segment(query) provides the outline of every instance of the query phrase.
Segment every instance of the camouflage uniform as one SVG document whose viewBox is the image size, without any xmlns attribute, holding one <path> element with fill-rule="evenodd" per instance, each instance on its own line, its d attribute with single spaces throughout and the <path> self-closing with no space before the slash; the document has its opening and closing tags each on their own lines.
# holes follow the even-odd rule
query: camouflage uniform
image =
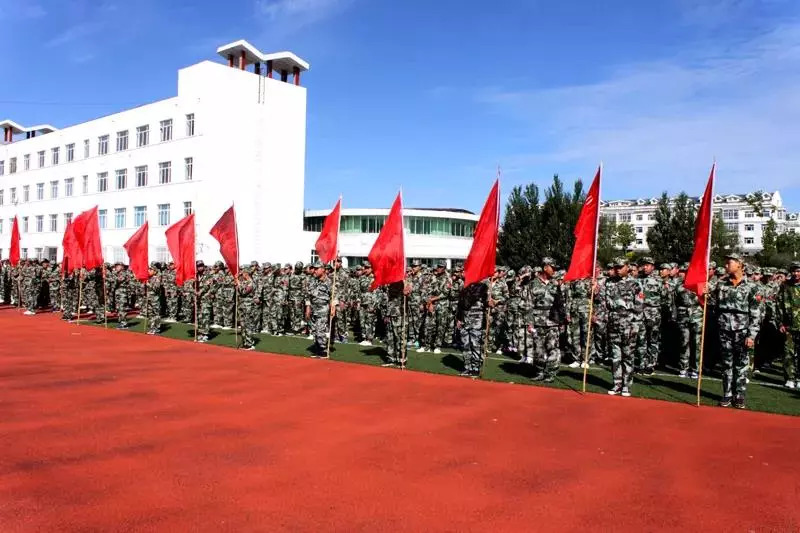
<svg viewBox="0 0 800 533">
<path fill-rule="evenodd" d="M 403 363 L 402 359 L 404 354 L 405 344 L 403 336 L 403 308 L 404 297 L 403 293 L 405 284 L 403 282 L 397 282 L 386 286 L 387 300 L 386 306 L 383 316 L 386 328 L 386 349 L 388 356 L 388 362 L 391 364 L 399 364 Z"/>
<path fill-rule="evenodd" d="M 123 269 L 113 271 L 109 279 L 113 293 L 115 306 L 115 310 L 117 314 L 118 327 L 122 329 L 127 328 L 127 309 L 129 288 L 129 281 L 128 272 Z"/>
<path fill-rule="evenodd" d="M 178 288 L 180 294 L 181 316 L 184 322 L 189 323 L 194 323 L 195 305 L 196 294 L 195 293 L 195 280 L 186 280 L 182 286 Z"/>
<path fill-rule="evenodd" d="M 289 278 L 288 269 L 292 267 L 287 264 L 285 268 L 286 272 L 278 272 L 273 279 L 272 301 L 270 306 L 271 310 L 269 321 L 269 328 L 273 335 L 281 335 L 288 332 L 285 329 L 287 306 L 287 298 L 289 282 Z"/>
<path fill-rule="evenodd" d="M 179 297 L 181 292 L 177 286 L 176 281 L 176 273 L 173 265 L 170 265 L 167 269 L 162 272 L 159 276 L 165 299 L 166 309 L 166 317 L 168 321 L 174 322 L 178 320 L 178 314 L 180 307 L 180 299 Z"/>
<path fill-rule="evenodd" d="M 360 294 L 359 311 L 359 319 L 362 337 L 362 342 L 371 343 L 374 341 L 375 332 L 376 310 L 376 302 L 377 298 L 375 293 L 369 290 L 374 278 L 371 272 L 362 275 L 359 279 L 359 290 Z"/>
<path fill-rule="evenodd" d="M 338 303 L 337 311 L 334 320 L 336 335 L 340 342 L 347 342 L 349 338 L 349 332 L 350 326 L 349 321 L 350 289 L 350 275 L 347 269 L 339 267 L 336 272 L 336 277 L 335 296 Z"/>
<path fill-rule="evenodd" d="M 489 335 L 489 352 L 496 352 L 501 350 L 506 344 L 505 333 L 507 325 L 506 320 L 506 306 L 509 294 L 508 287 L 504 277 L 498 277 L 489 285 L 490 291 L 490 298 L 494 301 L 494 305 L 490 310 Z M 502 268 L 500 272 L 506 272 Z"/>
<path fill-rule="evenodd" d="M 567 341 L 568 352 L 573 363 L 582 363 L 585 356 L 586 345 L 588 337 L 589 305 L 589 301 L 591 294 L 591 286 L 592 280 L 589 278 L 576 280 L 567 282 L 567 296 L 570 321 L 567 326 Z"/>
<path fill-rule="evenodd" d="M 632 384 L 636 343 L 641 320 L 643 295 L 638 281 L 633 278 L 616 275 L 606 280 L 603 300 L 601 304 L 607 314 L 607 332 L 608 347 L 612 360 L 612 368 L 614 387 L 611 392 L 629 392 Z"/>
<path fill-rule="evenodd" d="M 306 277 L 302 270 L 302 263 L 298 262 L 295 266 L 295 270 L 288 278 L 288 284 L 287 303 L 289 326 L 289 332 L 293 334 L 301 334 L 304 329 L 303 323 L 304 319 L 304 303 L 307 281 Z"/>
<path fill-rule="evenodd" d="M 786 339 L 783 364 L 784 376 L 787 387 L 796 388 L 798 379 L 798 369 L 800 346 L 800 284 L 791 277 L 781 286 L 777 302 L 777 311 L 780 323 L 786 333 Z M 791 270 L 800 269 L 800 264 L 793 263 Z"/>
<path fill-rule="evenodd" d="M 62 305 L 63 309 L 62 320 L 71 320 L 75 318 L 77 314 L 78 285 L 77 276 L 77 271 L 70 273 L 65 273 L 62 283 L 63 285 L 63 300 Z"/>
<path fill-rule="evenodd" d="M 259 277 L 261 304 L 261 332 L 270 335 L 274 334 L 270 324 L 270 317 L 272 312 L 275 272 L 270 263 L 265 263 L 262 267 L 261 275 Z"/>
<path fill-rule="evenodd" d="M 464 375 L 475 377 L 479 376 L 484 360 L 485 315 L 488 302 L 488 286 L 486 282 L 471 283 L 462 291 L 457 314 L 461 327 L 461 346 L 464 359 Z"/>
<path fill-rule="evenodd" d="M 424 350 L 423 346 L 427 345 L 431 351 L 440 349 L 445 342 L 448 316 L 447 294 L 452 286 L 446 271 L 442 271 L 432 275 L 424 291 L 424 295 L 426 311 L 425 317 L 425 340 L 420 349 Z M 443 268 L 443 264 L 436 268 Z"/>
<path fill-rule="evenodd" d="M 661 339 L 662 313 L 669 298 L 666 285 L 654 269 L 648 276 L 642 268 L 639 280 L 642 288 L 643 300 L 643 319 L 637 341 L 637 352 L 640 370 L 647 374 L 652 374 L 658 362 L 661 350 Z M 653 264 L 651 259 L 645 263 Z"/>
<path fill-rule="evenodd" d="M 242 330 L 242 345 L 246 350 L 255 347 L 256 338 L 258 331 L 258 323 L 260 312 L 255 300 L 257 296 L 257 285 L 249 274 L 240 274 L 239 284 L 237 288 L 239 295 L 239 320 Z"/>
<path fill-rule="evenodd" d="M 42 285 L 43 270 L 37 263 L 31 263 L 26 267 L 26 271 L 24 277 L 24 284 L 26 308 L 28 313 L 34 313 L 39 297 Z"/>
<path fill-rule="evenodd" d="M 527 337 L 526 353 L 532 356 L 537 380 L 552 381 L 558 372 L 561 356 L 559 342 L 559 335 L 566 316 L 565 303 L 561 288 L 555 279 L 547 278 L 543 273 L 531 280 L 527 288 L 526 296 L 529 301 L 526 321 L 530 333 Z"/>
<path fill-rule="evenodd" d="M 218 292 L 217 297 L 219 314 L 216 320 L 224 329 L 232 329 L 235 325 L 236 287 L 234 277 L 229 270 L 226 268 L 221 271 L 221 286 Z"/>
<path fill-rule="evenodd" d="M 450 310 L 450 317 L 447 335 L 448 342 L 456 345 L 460 344 L 460 336 L 457 330 L 457 315 L 459 299 L 464 286 L 464 278 L 458 270 L 453 276 L 452 283 L 448 296 L 448 303 Z"/>
<path fill-rule="evenodd" d="M 513 353 L 518 353 L 518 341 L 519 331 L 518 324 L 523 322 L 520 312 L 521 297 L 520 284 L 516 273 L 511 269 L 506 277 L 508 287 L 509 295 L 507 303 L 507 312 L 506 323 L 508 350 Z"/>
<path fill-rule="evenodd" d="M 305 303 L 310 310 L 310 315 L 311 333 L 313 336 L 315 352 L 319 355 L 326 353 L 328 341 L 331 299 L 332 281 L 326 276 L 322 278 L 315 277 L 311 280 L 308 287 L 308 298 Z"/>
<path fill-rule="evenodd" d="M 216 277 L 214 273 L 206 269 L 201 274 L 198 270 L 197 290 L 198 306 L 198 314 L 197 318 L 198 328 L 198 341 L 203 342 L 207 341 L 210 331 L 214 302 L 216 295 Z"/>
<path fill-rule="evenodd" d="M 749 362 L 748 357 L 748 349 L 744 343 L 749 339 L 755 341 L 761 319 L 761 305 L 758 299 L 758 287 L 744 276 L 736 285 L 731 279 L 720 281 L 714 291 L 710 296 L 716 309 L 720 340 L 723 377 L 723 403 L 730 402 L 733 397 L 744 407 Z"/>
<path fill-rule="evenodd" d="M 408 343 L 417 345 L 419 347 L 423 346 L 421 336 L 424 312 L 423 308 L 424 284 L 424 278 L 421 270 L 414 270 L 419 268 L 419 262 L 415 261 L 412 266 L 412 273 L 408 278 L 411 288 L 408 297 L 408 318 L 407 331 Z"/>
<path fill-rule="evenodd" d="M 148 334 L 156 334 L 160 333 L 161 327 L 160 304 L 160 296 L 162 288 L 162 276 L 170 271 L 167 271 L 163 274 L 159 274 L 155 268 L 155 266 L 151 266 L 150 271 L 150 275 L 146 282 L 146 300 L 144 304 L 148 325 Z M 174 269 L 173 272 L 173 280 L 174 278 Z"/>
<path fill-rule="evenodd" d="M 61 284 L 61 274 L 58 265 L 54 265 L 44 273 L 48 284 L 49 297 L 48 306 L 54 311 L 61 309 L 62 305 Z"/>
<path fill-rule="evenodd" d="M 690 363 L 692 376 L 696 375 L 699 370 L 699 360 L 703 313 L 702 306 L 695 293 L 685 288 L 681 278 L 678 283 L 673 284 L 673 297 L 676 310 L 676 321 L 680 335 L 679 366 L 681 376 L 686 376 L 690 369 Z"/>
</svg>

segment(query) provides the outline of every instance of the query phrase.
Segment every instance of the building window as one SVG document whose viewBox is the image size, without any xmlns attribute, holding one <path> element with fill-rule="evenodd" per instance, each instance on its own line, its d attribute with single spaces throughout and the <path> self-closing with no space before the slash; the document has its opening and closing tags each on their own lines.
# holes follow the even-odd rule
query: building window
<svg viewBox="0 0 800 533">
<path fill-rule="evenodd" d="M 0 190 L 0 206 L 4 205 L 4 190 Z"/>
<path fill-rule="evenodd" d="M 746 231 L 750 232 L 754 231 L 754 224 L 745 224 L 744 229 Z"/>
<path fill-rule="evenodd" d="M 59 164 L 59 154 L 60 150 L 59 147 L 55 147 L 51 149 L 51 162 L 54 166 Z"/>
<path fill-rule="evenodd" d="M 37 187 L 36 198 L 38 200 L 43 200 L 44 198 L 44 183 L 38 183 L 36 187 Z"/>
<path fill-rule="evenodd" d="M 10 166 L 9 170 L 10 174 L 12 174 L 16 173 L 17 169 L 17 159 L 16 157 L 12 157 L 11 159 L 10 157 Z"/>
<path fill-rule="evenodd" d="M 135 168 L 136 178 L 136 187 L 144 187 L 147 185 L 148 175 L 148 166 L 139 166 Z"/>
<path fill-rule="evenodd" d="M 65 181 L 65 197 L 69 197 L 73 196 L 73 192 L 74 178 L 66 178 Z"/>
<path fill-rule="evenodd" d="M 30 169 L 30 154 L 25 154 L 23 157 L 23 167 L 26 171 Z"/>
<path fill-rule="evenodd" d="M 50 214 L 49 217 L 49 231 L 52 232 L 56 232 L 57 230 L 57 223 L 58 215 L 56 214 Z"/>
<path fill-rule="evenodd" d="M 185 159 L 185 180 L 192 180 L 193 176 L 193 159 L 192 157 L 188 157 L 186 158 Z"/>
<path fill-rule="evenodd" d="M 120 229 L 125 228 L 126 222 L 126 208 L 115 208 L 114 212 L 115 216 L 115 228 Z"/>
<path fill-rule="evenodd" d="M 738 232 L 738 224 L 736 223 L 725 223 L 725 226 L 727 230 L 734 232 Z"/>
<path fill-rule="evenodd" d="M 71 223 L 73 214 L 70 212 L 66 212 L 68 213 L 64 213 L 64 224 L 65 226 L 70 223 Z"/>
<path fill-rule="evenodd" d="M 104 192 L 108 190 L 108 176 L 107 172 L 97 173 L 97 192 Z"/>
<path fill-rule="evenodd" d="M 637 214 L 636 217 L 636 221 L 642 221 L 643 219 L 643 215 L 641 214 Z"/>
<path fill-rule="evenodd" d="M 322 228 L 324 217 L 305 217 L 304 220 L 304 226 L 302 230 L 312 232 L 320 232 Z"/>
<path fill-rule="evenodd" d="M 149 145 L 149 125 L 143 125 L 145 126 L 140 126 L 136 128 L 137 134 L 137 147 L 141 147 Z"/>
<path fill-rule="evenodd" d="M 90 157 L 90 140 L 85 138 L 84 143 L 84 159 L 86 159 Z"/>
<path fill-rule="evenodd" d="M 192 214 L 193 210 L 192 209 L 192 202 L 190 201 L 185 201 L 183 204 L 184 216 L 188 216 L 188 215 Z"/>
<path fill-rule="evenodd" d="M 172 119 L 169 119 L 160 121 L 160 130 L 161 142 L 171 141 L 172 137 Z"/>
<path fill-rule="evenodd" d="M 59 198 L 58 197 L 59 181 L 52 181 L 50 182 L 51 188 L 51 199 Z"/>
<path fill-rule="evenodd" d="M 195 132 L 195 117 L 194 112 L 190 114 L 186 114 L 186 136 L 194 136 Z"/>
<path fill-rule="evenodd" d="M 44 224 L 43 225 L 44 219 L 43 215 L 37 215 L 35 219 L 36 228 L 36 232 L 39 233 L 43 232 Z"/>
<path fill-rule="evenodd" d="M 26 248 L 21 248 L 21 258 L 24 259 L 28 259 L 28 249 Z"/>
<path fill-rule="evenodd" d="M 22 231 L 23 233 L 27 233 L 28 231 L 28 221 L 30 219 L 26 216 L 22 218 Z"/>
<path fill-rule="evenodd" d="M 637 246 L 642 246 L 643 244 L 643 239 L 636 239 L 636 241 L 635 241 Z"/>
<path fill-rule="evenodd" d="M 156 261 L 163 263 L 168 263 L 171 259 L 169 255 L 167 247 L 163 246 L 157 246 L 156 249 Z"/>
<path fill-rule="evenodd" d="M 159 165 L 159 184 L 167 184 L 171 182 L 171 162 L 160 162 Z"/>
<path fill-rule="evenodd" d="M 621 213 L 619 216 L 619 222 L 622 223 L 630 223 L 631 221 L 631 214 L 629 213 Z"/>
<path fill-rule="evenodd" d="M 108 152 L 108 147 L 109 137 L 107 134 L 102 136 L 98 137 L 98 155 L 106 155 Z"/>
<path fill-rule="evenodd" d="M 127 169 L 116 170 L 116 190 L 122 190 L 127 187 Z"/>
<path fill-rule="evenodd" d="M 728 220 L 738 219 L 738 211 L 734 209 L 726 209 L 724 210 L 723 211 L 723 219 Z"/>
<path fill-rule="evenodd" d="M 10 191 L 10 199 L 12 204 L 16 204 L 17 202 L 16 188 L 11 188 Z"/>
<path fill-rule="evenodd" d="M 105 209 L 100 209 L 102 210 L 98 210 L 98 224 L 101 229 L 105 229 L 107 226 L 107 210 Z"/>
<path fill-rule="evenodd" d="M 34 249 L 34 256 L 36 260 L 41 260 L 43 257 L 43 248 L 39 247 L 38 247 Z"/>
<path fill-rule="evenodd" d="M 762 211 L 762 216 L 766 218 L 767 218 L 771 217 L 772 213 L 771 210 L 767 209 L 766 209 Z"/>
<path fill-rule="evenodd" d="M 158 222 L 160 226 L 168 226 L 170 223 L 170 204 L 158 204 Z"/>
<path fill-rule="evenodd" d="M 5 161 L 3 160 L 1 161 L 0 162 L 0 175 L 4 175 L 5 167 Z"/>
<path fill-rule="evenodd" d="M 0 219 L 0 234 L 4 233 L 3 232 L 3 221 L 4 220 Z M 0 258 L 1 260 L 1 256 Z"/>
<path fill-rule="evenodd" d="M 88 175 L 84 175 L 83 177 L 82 175 L 82 194 L 88 194 L 89 190 L 89 179 Z"/>
<path fill-rule="evenodd" d="M 116 151 L 124 151 L 128 149 L 128 130 L 126 130 L 117 132 L 116 143 Z"/>
<path fill-rule="evenodd" d="M 74 151 L 75 145 L 76 144 L 72 143 L 66 145 L 66 158 L 67 162 L 71 162 L 74 161 Z"/>
<path fill-rule="evenodd" d="M 30 196 L 29 192 L 29 187 L 30 186 L 27 185 L 23 186 L 23 203 L 29 202 Z"/>
<path fill-rule="evenodd" d="M 138 228 L 144 224 L 146 220 L 146 206 L 135 206 L 134 209 L 134 226 Z"/>
<path fill-rule="evenodd" d="M 643 233 L 643 227 L 639 226 L 637 226 L 636 229 L 636 233 L 640 233 L 639 234 Z"/>
<path fill-rule="evenodd" d="M 754 243 L 754 238 L 750 237 L 744 239 L 744 244 L 747 245 L 753 245 Z"/>
<path fill-rule="evenodd" d="M 113 258 L 116 263 L 127 263 L 127 257 L 125 251 L 123 247 L 113 247 Z"/>
</svg>

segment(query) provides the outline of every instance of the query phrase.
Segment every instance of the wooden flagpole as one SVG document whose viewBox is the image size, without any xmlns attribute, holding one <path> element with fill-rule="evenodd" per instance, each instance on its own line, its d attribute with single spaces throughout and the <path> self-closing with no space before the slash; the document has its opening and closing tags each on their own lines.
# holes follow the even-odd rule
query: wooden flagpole
<svg viewBox="0 0 800 533">
<path fill-rule="evenodd" d="M 488 341 L 490 326 L 491 319 L 490 312 L 490 307 L 488 303 L 491 298 L 491 291 L 496 281 L 492 280 L 489 285 L 487 293 L 487 302 L 485 318 L 486 325 L 485 326 L 484 345 L 483 347 L 484 359 L 481 365 L 481 368 L 479 373 L 479 377 L 483 377 L 484 368 L 486 365 L 486 361 L 488 358 Z"/>
<path fill-rule="evenodd" d="M 592 281 L 589 293 L 589 311 L 586 344 L 584 358 L 582 388 L 582 393 L 586 392 L 589 361 L 589 357 L 591 342 L 591 337 L 593 314 L 593 301 L 597 278 L 597 253 L 599 233 L 600 210 L 599 205 L 602 195 L 602 178 L 603 164 L 601 160 L 598 171 L 598 197 L 595 201 L 598 203 L 595 227 L 595 233 L 592 268 Z"/>
<path fill-rule="evenodd" d="M 714 158 L 712 169 L 710 203 L 709 209 L 708 246 L 706 255 L 705 270 L 705 281 L 703 293 L 703 314 L 701 330 L 701 337 L 699 351 L 699 357 L 697 362 L 698 368 L 698 375 L 696 405 L 700 407 L 703 365 L 704 345 L 706 325 L 708 294 L 708 282 L 709 276 L 708 269 L 710 262 L 710 254 L 713 223 L 714 187 L 716 179 L 716 159 Z"/>
<path fill-rule="evenodd" d="M 240 312 L 239 307 L 239 292 L 238 290 L 239 286 L 240 264 L 239 253 L 238 230 L 238 225 L 236 221 L 235 210 L 235 203 L 232 203 L 232 207 L 234 216 L 234 226 L 236 242 L 236 264 L 237 274 L 234 278 L 235 298 L 235 321 L 234 325 L 235 337 L 235 345 L 238 350 L 239 344 L 238 336 L 240 324 L 239 323 Z"/>
</svg>

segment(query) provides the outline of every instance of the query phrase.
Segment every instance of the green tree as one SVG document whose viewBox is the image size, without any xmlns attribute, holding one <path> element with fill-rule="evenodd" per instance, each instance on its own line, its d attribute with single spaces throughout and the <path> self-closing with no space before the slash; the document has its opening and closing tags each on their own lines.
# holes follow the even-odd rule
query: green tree
<svg viewBox="0 0 800 533">
<path fill-rule="evenodd" d="M 792 260 L 800 259 L 800 234 L 793 232 L 786 232 L 777 236 L 776 241 L 776 253 L 782 256 L 787 256 Z"/>
<path fill-rule="evenodd" d="M 552 257 L 558 264 L 565 268 L 568 266 L 575 240 L 574 229 L 585 198 L 581 180 L 576 181 L 571 194 L 566 192 L 563 184 L 558 175 L 554 175 L 552 184 L 545 192 L 545 199 L 541 211 L 541 220 L 545 222 L 540 226 L 541 238 L 540 257 L 537 257 L 537 261 L 546 256 Z"/>
<path fill-rule="evenodd" d="M 625 253 L 627 253 L 631 245 L 635 240 L 635 231 L 632 225 L 628 223 L 623 223 L 616 227 L 616 235 L 615 244 Z"/>
<path fill-rule="evenodd" d="M 673 261 L 672 251 L 671 247 L 672 239 L 671 233 L 672 227 L 671 223 L 672 215 L 667 194 L 664 192 L 658 202 L 654 216 L 655 224 L 647 230 L 647 236 L 648 248 L 655 261 L 659 263 Z"/>
<path fill-rule="evenodd" d="M 612 261 L 617 254 L 616 244 L 617 227 L 615 219 L 612 217 L 601 216 L 599 226 L 597 260 L 604 269 L 606 264 Z"/>
<path fill-rule="evenodd" d="M 539 244 L 540 233 L 539 228 L 540 215 L 539 190 L 535 184 L 531 183 L 523 187 L 518 185 L 512 189 L 506 207 L 504 219 L 498 241 L 498 262 L 516 269 L 526 264 L 532 264 L 538 252 L 536 248 Z"/>
<path fill-rule="evenodd" d="M 689 261 L 693 252 L 694 242 L 694 233 L 696 214 L 696 210 L 693 202 L 684 191 L 675 198 L 672 209 L 672 217 L 670 221 L 671 230 L 670 235 L 672 240 L 671 244 L 672 260 L 679 263 Z"/>
<path fill-rule="evenodd" d="M 778 252 L 777 249 L 777 225 L 775 221 L 771 219 L 765 224 L 762 235 L 762 249 L 757 255 L 757 259 L 761 265 L 770 266 L 774 266 L 773 262 Z"/>
<path fill-rule="evenodd" d="M 739 234 L 735 231 L 729 230 L 725 224 L 719 213 L 713 217 L 711 240 L 711 260 L 716 262 L 718 265 L 722 265 L 727 254 L 734 252 L 739 252 Z"/>
</svg>

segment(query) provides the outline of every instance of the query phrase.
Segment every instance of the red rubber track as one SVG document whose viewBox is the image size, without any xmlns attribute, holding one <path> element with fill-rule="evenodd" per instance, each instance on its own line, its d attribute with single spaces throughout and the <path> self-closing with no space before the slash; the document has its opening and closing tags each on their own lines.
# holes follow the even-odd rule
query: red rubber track
<svg viewBox="0 0 800 533">
<path fill-rule="evenodd" d="M 0 314 L 0 531 L 30 531 L 544 531 L 571 530 L 790 531 L 800 529 L 800 418 L 598 395 L 579 396 L 575 392 L 480 381 L 287 356 L 248 352 L 59 322 L 54 315 L 24 317 L 13 309 Z"/>
</svg>

